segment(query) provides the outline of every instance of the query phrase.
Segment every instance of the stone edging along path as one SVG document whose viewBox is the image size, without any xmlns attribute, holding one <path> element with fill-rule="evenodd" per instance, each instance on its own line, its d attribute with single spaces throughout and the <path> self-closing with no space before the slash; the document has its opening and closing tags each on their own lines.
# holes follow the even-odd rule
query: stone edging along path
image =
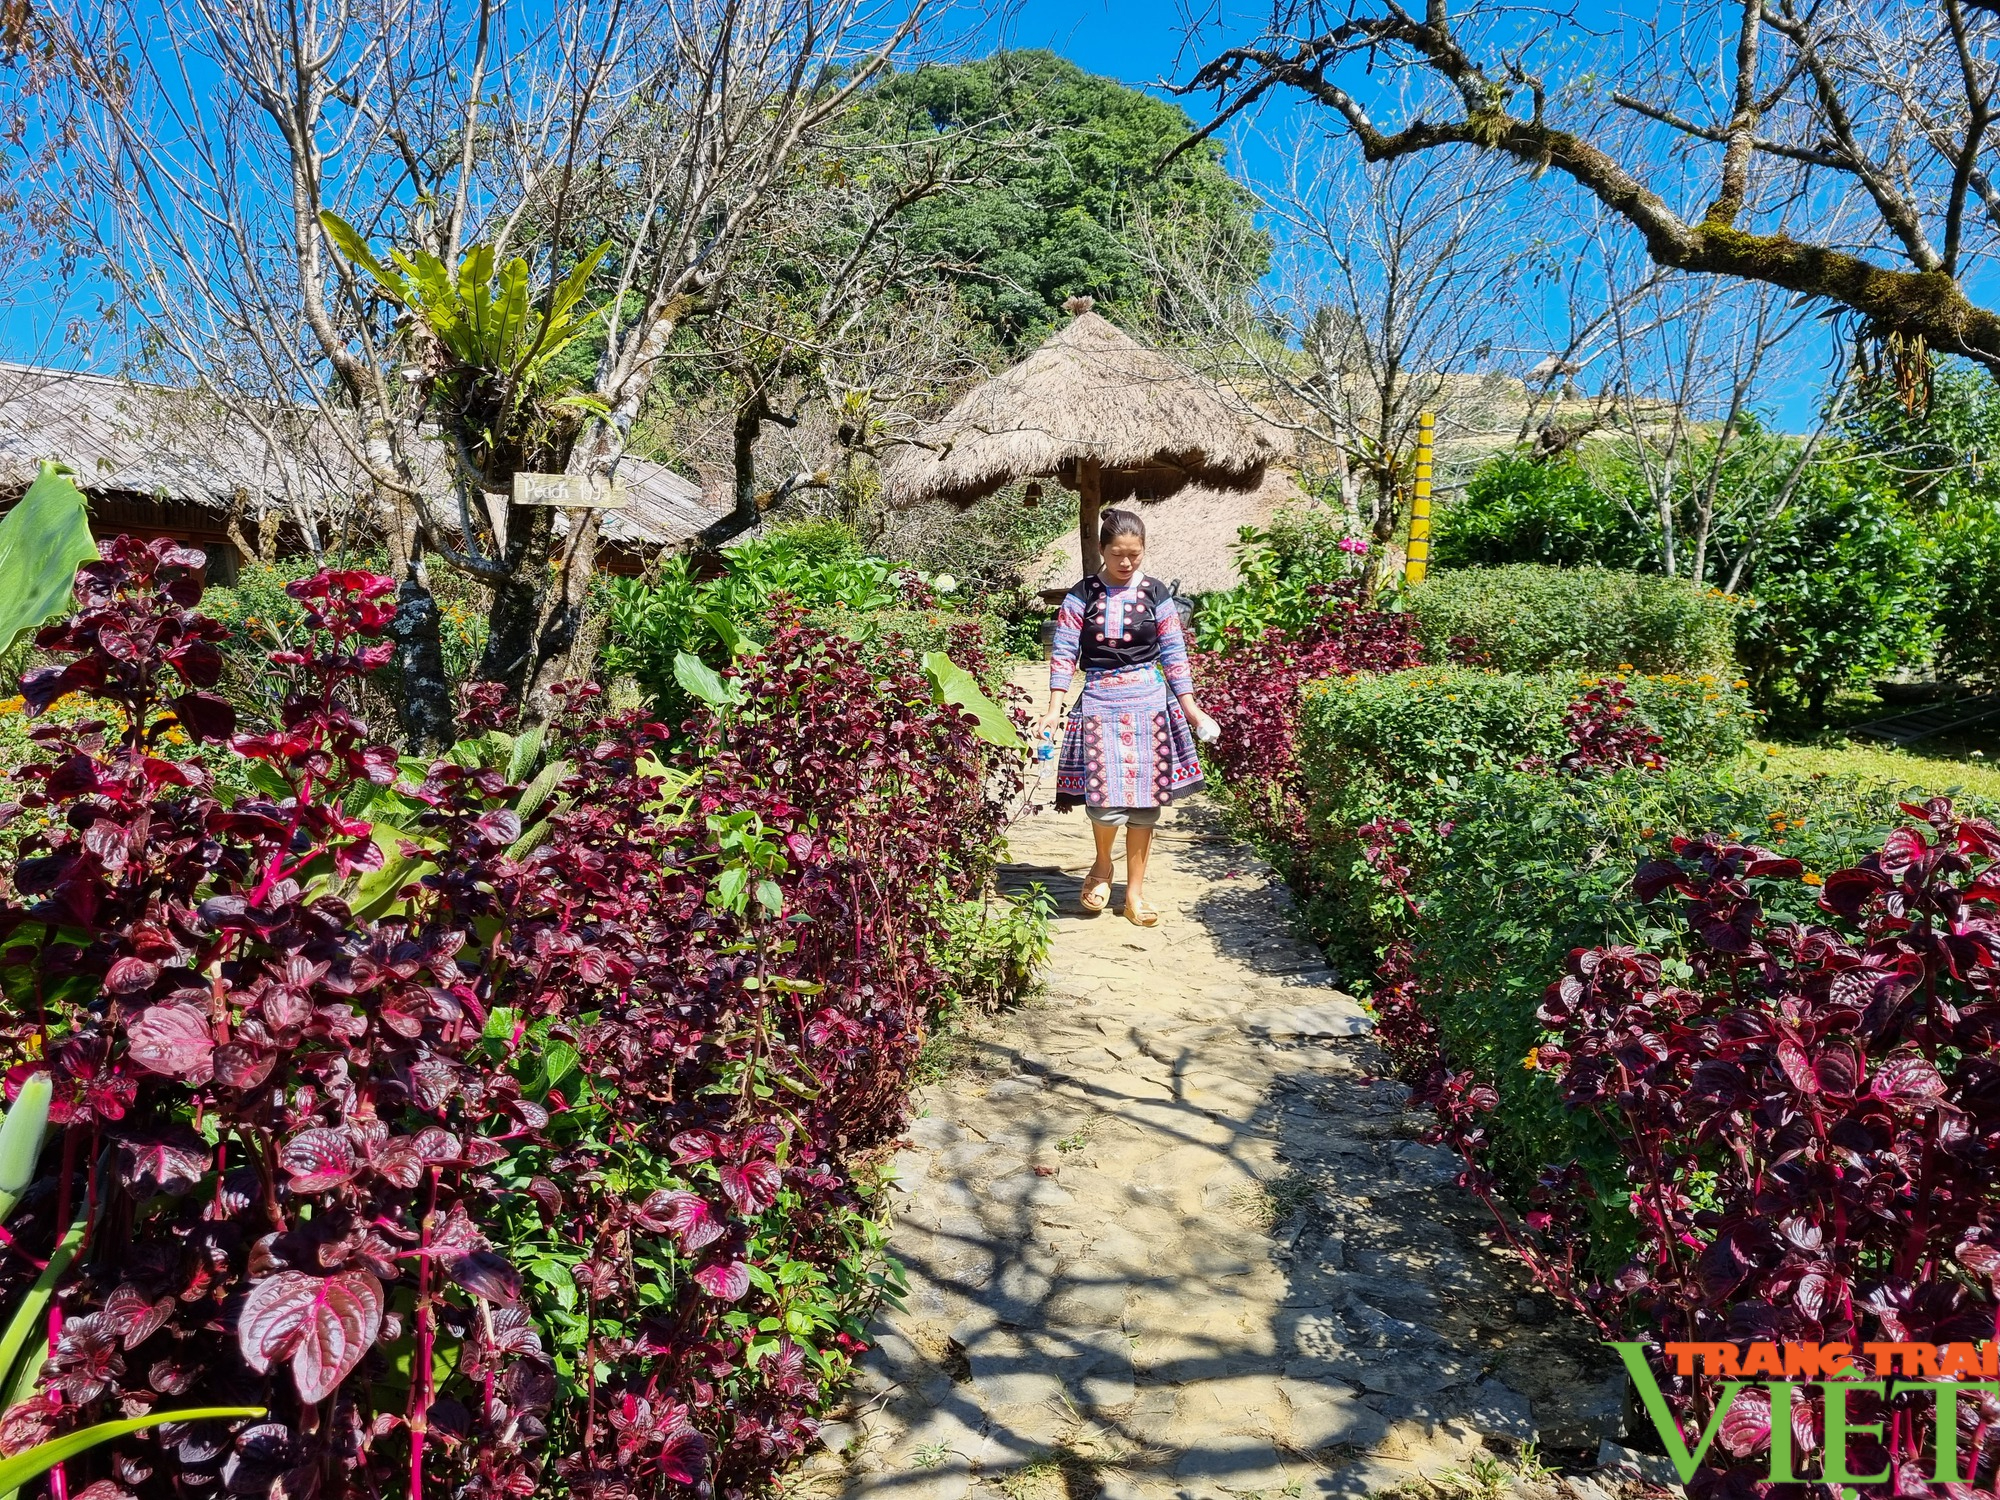
<svg viewBox="0 0 2000 1500">
<path fill-rule="evenodd" d="M 850 1409 L 795 1483 L 868 1500 L 1055 1500 L 1376 1494 L 1427 1479 L 1466 1494 L 1555 1491 L 1554 1477 L 1507 1455 L 1596 1449 L 1622 1435 L 1623 1391 L 1579 1329 L 1531 1291 L 1514 1263 L 1486 1243 L 1487 1213 L 1456 1185 L 1456 1157 L 1419 1139 L 1424 1123 L 1384 1073 L 1365 1010 L 1339 990 L 1316 949 L 1288 934 L 1283 887 L 1197 798 L 1162 824 L 1147 895 L 1164 913 L 1157 930 L 1081 913 L 1076 900 L 1090 845 L 1084 819 L 1034 812 L 1015 827 L 1003 886 L 1043 885 L 1060 903 L 1044 998 L 972 1027 L 952 1075 L 921 1090 L 899 1170 L 891 1248 L 910 1273 L 904 1309 L 883 1312 Z"/>
</svg>

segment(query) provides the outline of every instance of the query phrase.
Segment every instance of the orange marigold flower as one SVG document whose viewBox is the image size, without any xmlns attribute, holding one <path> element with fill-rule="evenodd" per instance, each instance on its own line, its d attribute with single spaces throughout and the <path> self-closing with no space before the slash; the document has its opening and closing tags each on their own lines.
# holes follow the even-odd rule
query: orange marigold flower
<svg viewBox="0 0 2000 1500">
<path fill-rule="evenodd" d="M 1805 884 L 1816 887 L 1824 885 L 1824 877 L 1816 873 L 1806 873 L 1802 878 Z"/>
</svg>

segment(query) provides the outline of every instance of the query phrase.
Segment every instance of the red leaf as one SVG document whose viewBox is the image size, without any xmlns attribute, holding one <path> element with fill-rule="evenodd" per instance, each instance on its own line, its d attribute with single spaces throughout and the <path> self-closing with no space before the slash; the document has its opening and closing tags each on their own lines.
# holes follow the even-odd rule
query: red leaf
<svg viewBox="0 0 2000 1500">
<path fill-rule="evenodd" d="M 1878 872 L 1854 868 L 1836 871 L 1827 877 L 1820 904 L 1824 907 L 1852 918 L 1858 917 L 1863 909 L 1874 896 L 1890 887 L 1891 882 Z"/>
<path fill-rule="evenodd" d="M 136 1133 L 120 1136 L 118 1162 L 120 1181 L 147 1196 L 154 1192 L 180 1193 L 199 1182 L 210 1168 L 210 1149 L 194 1132 L 181 1128 L 154 1135 Z"/>
<path fill-rule="evenodd" d="M 1795 1291 L 1795 1304 L 1803 1315 L 1815 1322 L 1821 1322 L 1829 1306 L 1836 1305 L 1842 1286 L 1841 1277 L 1814 1270 L 1801 1277 Z"/>
<path fill-rule="evenodd" d="M 190 737 L 197 741 L 223 741 L 235 732 L 236 712 L 227 701 L 215 695 L 202 692 L 187 692 L 173 699 L 171 705 L 177 718 Z"/>
<path fill-rule="evenodd" d="M 170 1296 L 150 1302 L 133 1283 L 126 1282 L 116 1287 L 105 1302 L 102 1315 L 119 1335 L 125 1349 L 131 1350 L 163 1326 L 175 1308 L 175 1302 Z"/>
<path fill-rule="evenodd" d="M 679 1237 L 683 1248 L 690 1253 L 704 1247 L 722 1236 L 724 1229 L 715 1217 L 708 1203 L 694 1193 L 683 1190 L 654 1192 L 646 1199 L 640 1211 L 644 1216 L 667 1227 Z"/>
<path fill-rule="evenodd" d="M 1770 1435 L 1770 1405 L 1768 1393 L 1752 1387 L 1740 1392 L 1724 1417 L 1719 1437 L 1720 1444 L 1730 1453 L 1740 1459 L 1762 1450 L 1768 1443 Z"/>
<path fill-rule="evenodd" d="M 271 1074 L 277 1061 L 277 1052 L 271 1048 L 230 1041 L 215 1049 L 214 1060 L 215 1078 L 227 1088 L 245 1090 L 256 1088 Z"/>
<path fill-rule="evenodd" d="M 694 1278 L 710 1295 L 726 1301 L 736 1301 L 746 1294 L 750 1285 L 747 1267 L 742 1261 L 714 1262 L 695 1271 Z"/>
<path fill-rule="evenodd" d="M 1842 1096 L 1854 1094 L 1862 1075 L 1862 1065 L 1858 1055 L 1850 1046 L 1834 1045 L 1825 1049 L 1815 1062 L 1815 1074 L 1821 1090 L 1825 1093 Z"/>
<path fill-rule="evenodd" d="M 140 958 L 128 956 L 120 959 L 112 965 L 103 982 L 105 990 L 110 993 L 125 996 L 143 992 L 156 982 L 159 974 L 159 965 Z"/>
<path fill-rule="evenodd" d="M 721 1185 L 725 1194 L 741 1213 L 747 1216 L 760 1213 L 774 1200 L 780 1185 L 780 1174 L 774 1162 L 765 1159 L 737 1164 L 724 1164 L 720 1169 Z"/>
<path fill-rule="evenodd" d="M 351 1180 L 357 1167 L 353 1144 L 343 1130 L 321 1128 L 304 1131 L 286 1143 L 280 1152 L 280 1164 L 292 1174 L 290 1185 L 294 1192 L 317 1194 Z"/>
<path fill-rule="evenodd" d="M 1634 878 L 1634 893 L 1637 899 L 1644 902 L 1653 900 L 1665 890 L 1684 882 L 1686 873 L 1678 864 L 1663 860 L 1651 860 L 1641 866 Z"/>
<path fill-rule="evenodd" d="M 2000 1248 L 1975 1241 L 1958 1246 L 1956 1257 L 1960 1263 L 1991 1281 L 2000 1276 Z"/>
<path fill-rule="evenodd" d="M 191 1007 L 171 1003 L 151 1006 L 130 1024 L 127 1033 L 132 1059 L 145 1070 L 197 1084 L 208 1081 L 212 1074 L 213 1041 L 206 1014 Z"/>
<path fill-rule="evenodd" d="M 1777 1057 L 1781 1067 L 1793 1087 L 1806 1094 L 1816 1094 L 1819 1090 L 1819 1080 L 1809 1055 L 1799 1043 L 1789 1038 L 1778 1043 Z"/>
<path fill-rule="evenodd" d="M 323 1279 L 295 1271 L 283 1271 L 255 1285 L 247 1297 L 239 1321 L 239 1343 L 245 1359 L 257 1373 L 267 1373 L 276 1362 L 289 1358 L 301 1399 L 313 1404 L 327 1397 L 358 1364 L 380 1333 L 384 1294 L 378 1278 L 365 1271 L 347 1271 Z"/>
<path fill-rule="evenodd" d="M 1870 1093 L 1886 1102 L 1913 1105 L 1942 1096 L 1946 1091 L 1946 1084 L 1936 1068 L 1928 1059 L 1917 1053 L 1901 1053 L 1886 1059 L 1876 1068 Z"/>
<path fill-rule="evenodd" d="M 491 1302 L 512 1306 L 520 1300 L 521 1285 L 519 1275 L 505 1258 L 489 1248 L 479 1247 L 466 1252 L 441 1254 L 439 1259 L 447 1275 L 468 1291 Z"/>
<path fill-rule="evenodd" d="M 683 1132 L 673 1137 L 670 1143 L 677 1162 L 684 1164 L 712 1158 L 718 1153 L 718 1142 L 711 1132 L 698 1130 Z"/>
</svg>

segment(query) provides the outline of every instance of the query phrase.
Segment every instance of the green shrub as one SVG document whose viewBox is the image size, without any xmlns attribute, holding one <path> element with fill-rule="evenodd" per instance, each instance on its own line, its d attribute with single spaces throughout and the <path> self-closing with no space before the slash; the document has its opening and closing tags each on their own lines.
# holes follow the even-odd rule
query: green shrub
<svg viewBox="0 0 2000 1500">
<path fill-rule="evenodd" d="M 829 517 L 807 517 L 768 527 L 764 539 L 768 545 L 813 567 L 824 568 L 855 561 L 864 556 L 864 549 L 852 527 L 837 519 Z"/>
<path fill-rule="evenodd" d="M 1730 668 L 1734 605 L 1725 595 L 1681 581 L 1596 568 L 1563 569 L 1526 565 L 1441 571 L 1407 594 L 1407 603 L 1433 656 L 1443 657 L 1454 638 L 1470 637 L 1494 668 L 1524 672 L 1563 668 L 1671 673 L 1725 672 Z"/>
<path fill-rule="evenodd" d="M 767 623 L 774 598 L 782 593 L 808 611 L 843 609 L 859 613 L 892 608 L 901 602 L 893 563 L 855 551 L 850 533 L 835 524 L 808 522 L 777 530 L 726 553 L 720 576 L 704 576 L 705 563 L 684 554 L 667 559 L 650 575 L 610 580 L 606 586 L 610 624 L 603 653 L 606 674 L 631 677 L 668 722 L 679 722 L 689 710 L 689 700 L 674 676 L 674 660 L 685 650 L 717 668 L 726 665 L 739 641 L 761 642 L 768 637 Z"/>
<path fill-rule="evenodd" d="M 1936 551 L 1936 605 L 1934 618 L 1939 664 L 1955 677 L 1992 684 L 2000 677 L 2000 502 L 1981 497 L 1940 518 L 1933 534 Z"/>
<path fill-rule="evenodd" d="M 1820 471 L 1812 481 L 1813 494 L 1770 525 L 1754 574 L 1754 601 L 1739 620 L 1737 650 L 1758 702 L 1768 708 L 1794 708 L 1818 722 L 1831 695 L 1843 687 L 1862 685 L 1900 665 L 1924 660 L 1935 638 L 1932 616 L 1938 590 L 1928 543 L 1904 502 L 1889 487 L 1849 482 L 1837 472 Z"/>
<path fill-rule="evenodd" d="M 937 961 L 946 974 L 950 1003 L 991 1011 L 1024 998 L 1034 991 L 1050 951 L 1054 901 L 1041 886 L 1032 886 L 1017 897 L 998 896 L 946 904 L 940 911 L 946 935 L 937 950 Z"/>
<path fill-rule="evenodd" d="M 1574 568 L 1588 565 L 1635 568 L 1649 561 L 1654 549 L 1618 500 L 1601 488 L 1573 458 L 1541 463 L 1524 454 L 1507 453 L 1488 460 L 1474 475 L 1461 497 L 1439 508 L 1433 534 L 1432 559 L 1441 568 L 1484 567 L 1528 563 Z"/>
<path fill-rule="evenodd" d="M 1530 676 L 1467 668 L 1420 668 L 1402 672 L 1331 679 L 1312 684 L 1301 695 L 1298 741 L 1310 812 L 1305 847 L 1272 852 L 1276 863 L 1309 891 L 1308 919 L 1316 934 L 1351 968 L 1371 967 L 1375 949 L 1387 938 L 1400 904 L 1384 892 L 1364 858 L 1356 830 L 1377 816 L 1407 820 L 1420 847 L 1438 843 L 1438 825 L 1456 815 L 1439 811 L 1440 801 L 1481 775 L 1509 774 L 1530 758 L 1554 765 L 1569 748 L 1564 711 L 1600 679 L 1590 673 Z M 1729 759 L 1741 751 L 1754 719 L 1746 701 L 1730 682 L 1704 674 L 1628 678 L 1627 690 L 1641 717 L 1661 738 L 1660 751 L 1671 766 L 1696 767 Z"/>
<path fill-rule="evenodd" d="M 1681 925 L 1670 921 L 1666 903 L 1644 906 L 1632 899 L 1631 876 L 1649 854 L 1666 853 L 1673 835 L 1716 833 L 1774 848 L 1820 873 L 1841 868 L 1873 849 L 1898 821 L 1897 806 L 1909 789 L 1856 779 L 1769 777 L 1740 764 L 1570 778 L 1495 772 L 1423 797 L 1424 840 L 1414 873 L 1423 913 L 1407 925 L 1426 984 L 1426 1011 L 1439 1029 L 1448 1065 L 1476 1072 L 1501 1098 L 1488 1120 L 1492 1160 L 1512 1201 L 1525 1205 L 1542 1168 L 1578 1160 L 1593 1177 L 1603 1209 L 1593 1237 L 1608 1267 L 1620 1263 L 1630 1234 L 1621 1165 L 1593 1117 L 1564 1111 L 1549 1078 L 1523 1065 L 1529 1050 L 1546 1038 L 1535 1015 L 1547 986 L 1562 977 L 1570 949 L 1629 942 L 1681 963 Z M 1798 909 L 1773 913 L 1800 920 L 1811 916 L 1812 886 L 1791 887 Z M 1456 824 L 1442 840 L 1433 831 L 1444 823 Z"/>
<path fill-rule="evenodd" d="M 1360 555 L 1340 549 L 1344 529 L 1326 508 L 1282 512 L 1269 530 L 1242 527 L 1235 548 L 1241 582 L 1235 587 L 1203 594 L 1193 615 L 1192 630 L 1197 647 L 1204 650 L 1220 650 L 1235 636 L 1252 640 L 1273 626 L 1299 637 L 1312 631 L 1328 610 L 1329 590 L 1353 579 L 1360 570 Z"/>
<path fill-rule="evenodd" d="M 837 630 L 861 642 L 871 656 L 879 651 L 885 658 L 898 651 L 909 651 L 919 656 L 933 651 L 960 657 L 954 645 L 968 629 L 975 634 L 988 669 L 983 675 L 986 687 L 993 689 L 1005 679 L 1009 623 L 993 615 L 938 609 L 888 609 L 864 612 L 841 608 L 818 610 L 809 617 L 815 625 Z"/>
<path fill-rule="evenodd" d="M 1594 673 L 1510 674 L 1483 668 L 1425 667 L 1392 673 L 1328 679 L 1309 685 L 1302 694 L 1300 739 L 1308 775 L 1316 787 L 1333 793 L 1361 774 L 1420 785 L 1515 766 L 1532 756 L 1554 761 L 1568 749 L 1564 710 L 1600 678 Z M 1703 763 L 1735 755 L 1745 744 L 1753 719 L 1747 702 L 1730 681 L 1715 676 L 1667 674 L 1623 679 L 1641 717 L 1663 739 L 1659 751 L 1671 762 Z"/>
</svg>

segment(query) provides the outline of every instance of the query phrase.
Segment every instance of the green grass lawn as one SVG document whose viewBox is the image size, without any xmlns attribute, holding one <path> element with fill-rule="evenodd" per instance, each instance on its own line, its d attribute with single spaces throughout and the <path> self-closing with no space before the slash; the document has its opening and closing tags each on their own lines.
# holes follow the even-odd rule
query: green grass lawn
<svg viewBox="0 0 2000 1500">
<path fill-rule="evenodd" d="M 1751 765 L 1773 773 L 1800 775 L 1849 775 L 1880 782 L 1900 784 L 1930 796 L 1963 791 L 2000 803 L 2000 747 L 1987 748 L 1977 741 L 1939 739 L 1904 751 L 1855 741 L 1826 744 L 1753 743 L 1745 753 Z"/>
</svg>

